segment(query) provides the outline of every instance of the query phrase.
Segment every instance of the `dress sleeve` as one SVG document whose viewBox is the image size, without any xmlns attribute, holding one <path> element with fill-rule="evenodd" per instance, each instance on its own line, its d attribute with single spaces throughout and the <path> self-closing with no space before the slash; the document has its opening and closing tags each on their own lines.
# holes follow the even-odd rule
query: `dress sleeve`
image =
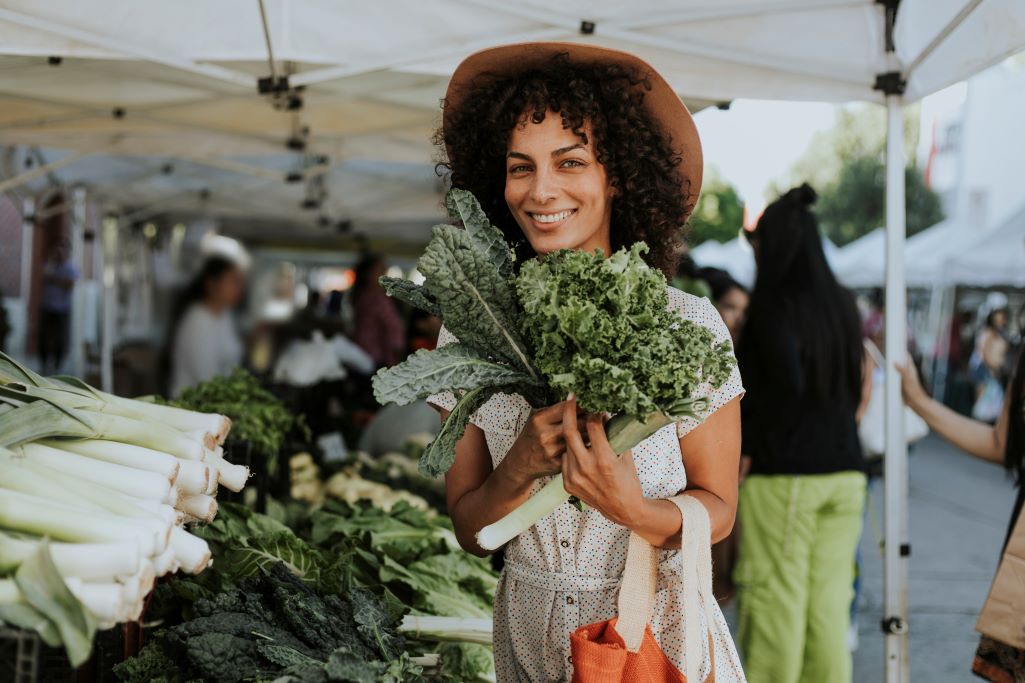
<svg viewBox="0 0 1025 683">
<path fill-rule="evenodd" d="M 729 331 L 718 312 L 708 299 L 701 298 L 689 316 L 685 313 L 685 317 L 711 330 L 717 342 L 731 342 Z M 743 395 L 744 390 L 739 369 L 735 361 L 735 350 L 731 346 L 730 354 L 734 359 L 734 364 L 729 378 L 717 389 L 712 390 L 710 395 L 711 401 L 708 415 L 712 414 L 735 397 Z M 691 418 L 686 418 L 676 423 L 678 438 L 682 438 L 700 424 L 698 420 Z"/>
<path fill-rule="evenodd" d="M 511 410 L 512 402 L 505 394 L 496 394 L 470 417 L 470 422 L 485 431 L 492 431 L 504 429 L 504 423 L 509 422 L 507 413 Z M 425 400 L 428 404 L 446 411 L 451 411 L 458 401 L 452 392 L 447 391 L 431 395 Z M 457 342 L 457 338 L 442 325 L 438 338 L 437 348 Z"/>
</svg>

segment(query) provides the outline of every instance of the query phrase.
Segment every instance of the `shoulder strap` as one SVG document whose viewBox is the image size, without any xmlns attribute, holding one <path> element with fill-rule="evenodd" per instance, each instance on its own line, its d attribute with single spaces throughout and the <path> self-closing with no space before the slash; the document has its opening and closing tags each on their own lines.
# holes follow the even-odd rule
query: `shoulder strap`
<svg viewBox="0 0 1025 683">
<path fill-rule="evenodd" d="M 681 557 L 684 618 L 687 680 L 698 681 L 700 667 L 703 659 L 704 641 L 709 635 L 701 632 L 702 612 L 709 629 L 714 623 L 712 577 L 710 520 L 705 506 L 694 497 L 684 494 L 669 499 L 679 508 L 683 519 Z M 638 652 L 653 608 L 658 572 L 658 550 L 637 534 L 631 532 L 623 578 L 618 599 L 618 615 L 616 630 L 630 652 Z M 710 649 L 710 653 L 714 672 L 714 649 Z"/>
</svg>

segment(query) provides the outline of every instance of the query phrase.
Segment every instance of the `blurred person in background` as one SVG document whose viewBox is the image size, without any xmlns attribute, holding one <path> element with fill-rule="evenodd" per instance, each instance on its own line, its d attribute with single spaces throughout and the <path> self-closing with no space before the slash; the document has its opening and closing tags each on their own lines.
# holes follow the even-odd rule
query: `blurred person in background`
<svg viewBox="0 0 1025 683">
<path fill-rule="evenodd" d="M 750 459 L 750 471 L 740 488 L 739 520 L 743 529 L 734 579 L 737 584 L 739 639 L 749 682 L 756 683 L 843 683 L 852 679 L 852 659 L 847 643 L 854 578 L 855 547 L 861 532 L 867 480 L 856 424 L 865 405 L 860 317 L 853 296 L 838 283 L 826 262 L 815 216 L 810 208 L 817 195 L 807 184 L 786 193 L 767 207 L 750 237 L 759 269 L 737 357 L 748 393 L 742 402 L 743 454 Z"/>
<path fill-rule="evenodd" d="M 79 276 L 79 271 L 70 259 L 70 249 L 66 241 L 62 241 L 51 249 L 43 266 L 39 324 L 39 345 L 43 374 L 53 374 L 58 373 L 69 346 L 70 334 L 70 322 L 74 284 Z"/>
<path fill-rule="evenodd" d="M 978 316 L 985 321 L 977 334 L 973 352 L 969 362 L 969 369 L 975 384 L 975 402 L 972 409 L 972 418 L 993 424 L 997 420 L 1004 402 L 1003 389 L 1006 378 L 1006 366 L 1009 344 L 1005 334 L 1008 321 L 1006 296 L 998 292 L 991 292 L 987 298 Z"/>
<path fill-rule="evenodd" d="M 410 315 L 409 324 L 409 338 L 408 342 L 409 354 L 421 349 L 432 350 L 436 348 L 438 338 L 442 325 L 442 321 L 440 317 L 419 309 L 413 309 Z"/>
<path fill-rule="evenodd" d="M 234 260 L 215 255 L 208 258 L 175 304 L 170 331 L 170 369 L 169 392 L 172 397 L 178 396 L 184 389 L 218 376 L 225 376 L 242 363 L 243 344 L 236 327 L 234 311 L 243 297 L 246 281 L 245 271 Z"/>
<path fill-rule="evenodd" d="M 930 397 L 923 387 L 913 364 L 896 365 L 902 379 L 902 391 L 906 404 L 925 420 L 931 429 L 947 441 L 971 455 L 1005 467 L 1015 480 L 1017 493 L 1004 543 L 1005 547 L 1025 501 L 1025 418 L 1025 353 L 1020 353 L 995 425 L 966 417 Z M 980 678 L 998 683 L 1015 683 L 1025 680 L 1025 651 L 982 635 L 972 669 Z"/>
<path fill-rule="evenodd" d="M 354 318 L 352 340 L 371 356 L 379 367 L 389 367 L 403 360 L 406 349 L 406 340 L 401 319 L 395 304 L 378 281 L 385 274 L 386 264 L 382 256 L 375 254 L 365 254 L 355 268 L 355 280 L 350 292 Z"/>
<path fill-rule="evenodd" d="M 730 333 L 734 346 L 738 344 L 750 301 L 749 291 L 731 276 L 727 271 L 715 268 L 706 267 L 698 270 L 697 275 L 708 283 L 713 303 L 724 321 Z"/>
</svg>

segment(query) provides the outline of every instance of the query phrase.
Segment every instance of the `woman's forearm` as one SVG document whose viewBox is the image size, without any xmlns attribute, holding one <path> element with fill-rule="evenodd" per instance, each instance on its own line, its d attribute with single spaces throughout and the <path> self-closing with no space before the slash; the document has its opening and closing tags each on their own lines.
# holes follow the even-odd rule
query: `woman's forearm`
<svg viewBox="0 0 1025 683">
<path fill-rule="evenodd" d="M 484 527 L 497 521 L 517 508 L 530 497 L 534 479 L 518 476 L 504 459 L 479 487 L 468 492 L 452 505 L 449 511 L 457 537 L 464 550 L 478 556 L 486 556 L 493 552 L 482 549 L 476 542 L 477 533 Z"/>
<path fill-rule="evenodd" d="M 1002 463 L 1004 456 L 1000 424 L 995 427 L 964 416 L 930 397 L 924 396 L 909 404 L 912 409 L 923 418 L 930 428 L 946 440 L 972 455 L 996 463 Z"/>
<path fill-rule="evenodd" d="M 683 520 L 679 509 L 672 501 L 664 499 L 644 499 L 643 505 L 638 509 L 637 515 L 626 525 L 632 530 L 654 546 L 663 549 L 677 549 L 681 547 Z M 700 501 L 708 511 L 712 535 L 711 542 L 715 543 L 728 536 L 733 527 L 735 512 L 728 504 L 710 492 L 698 489 L 687 490 L 687 493 Z"/>
</svg>

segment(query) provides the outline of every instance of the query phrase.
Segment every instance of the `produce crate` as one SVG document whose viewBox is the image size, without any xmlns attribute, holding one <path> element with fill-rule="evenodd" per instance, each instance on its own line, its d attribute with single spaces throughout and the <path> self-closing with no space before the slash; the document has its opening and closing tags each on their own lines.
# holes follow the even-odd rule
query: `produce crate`
<svg viewBox="0 0 1025 683">
<path fill-rule="evenodd" d="M 62 648 L 48 647 L 35 632 L 16 629 L 0 627 L 0 683 L 116 683 L 112 669 L 114 665 L 137 653 L 142 644 L 142 626 L 138 623 L 130 623 L 97 633 L 94 643 L 93 655 L 86 663 L 77 668 L 72 667 Z"/>
</svg>

